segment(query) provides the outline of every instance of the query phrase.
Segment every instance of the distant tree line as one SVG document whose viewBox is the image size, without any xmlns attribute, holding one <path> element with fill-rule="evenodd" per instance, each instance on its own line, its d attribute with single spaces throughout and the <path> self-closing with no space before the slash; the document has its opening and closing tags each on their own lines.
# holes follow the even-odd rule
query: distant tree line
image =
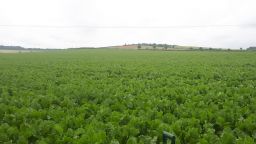
<svg viewBox="0 0 256 144">
<path fill-rule="evenodd" d="M 0 50 L 56 50 L 54 49 L 48 49 L 34 48 L 26 48 L 19 46 L 8 46 L 0 45 Z"/>
<path fill-rule="evenodd" d="M 255 47 L 250 47 L 246 49 L 248 50 L 256 50 L 256 45 Z"/>
<path fill-rule="evenodd" d="M 162 44 L 150 43 L 149 43 L 142 43 L 139 45 L 147 46 L 158 47 L 162 47 L 175 48 L 173 47 L 178 46 L 176 45 Z"/>
<path fill-rule="evenodd" d="M 174 48 L 178 45 L 161 44 L 151 43 L 139 43 L 141 44 L 137 44 L 137 48 L 140 49 L 143 47 L 141 46 L 148 47 L 152 47 L 153 49 L 160 48 L 164 48 L 162 49 L 167 50 L 169 48 Z"/>
<path fill-rule="evenodd" d="M 23 50 L 26 49 L 20 46 L 6 46 L 0 45 L 0 50 Z"/>
<path fill-rule="evenodd" d="M 139 43 L 138 45 L 137 43 L 137 48 L 140 49 L 151 49 L 155 50 L 158 49 L 167 50 L 173 48 L 177 49 L 181 48 L 185 49 L 183 48 L 190 50 L 209 50 L 214 51 L 225 50 L 229 51 L 233 50 L 229 48 L 227 49 L 218 48 L 206 47 L 190 47 L 175 45 L 164 44 L 148 43 Z M 251 46 L 253 47 L 250 47 L 244 50 L 256 50 L 256 46 Z M 241 51 L 244 49 L 242 48 L 238 49 Z"/>
</svg>

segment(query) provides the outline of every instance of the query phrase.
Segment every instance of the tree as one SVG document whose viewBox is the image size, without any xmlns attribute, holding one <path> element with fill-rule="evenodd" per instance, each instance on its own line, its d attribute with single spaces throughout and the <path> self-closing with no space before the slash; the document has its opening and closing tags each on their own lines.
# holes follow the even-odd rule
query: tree
<svg viewBox="0 0 256 144">
<path fill-rule="evenodd" d="M 141 44 L 138 44 L 137 48 L 140 49 L 141 49 Z"/>
<path fill-rule="evenodd" d="M 168 45 L 166 43 L 164 46 L 164 50 L 167 50 L 168 49 Z"/>
<path fill-rule="evenodd" d="M 156 44 L 154 42 L 153 47 L 153 49 L 156 49 Z"/>
</svg>

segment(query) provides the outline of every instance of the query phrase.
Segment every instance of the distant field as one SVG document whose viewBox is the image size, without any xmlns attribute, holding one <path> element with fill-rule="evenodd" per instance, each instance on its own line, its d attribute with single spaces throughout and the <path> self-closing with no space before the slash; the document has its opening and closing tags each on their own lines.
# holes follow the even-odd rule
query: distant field
<svg viewBox="0 0 256 144">
<path fill-rule="evenodd" d="M 32 51 L 26 50 L 0 50 L 0 53 L 19 53 L 30 52 Z"/>
<path fill-rule="evenodd" d="M 199 143 L 206 144 L 230 144 L 234 143 L 243 144 L 251 144 L 256 143 L 256 53 L 252 52 L 204 51 L 158 51 L 136 50 L 104 49 L 85 49 L 83 50 L 68 50 L 38 53 L 6 54 L 0 54 L 0 143 L 64 143 L 71 143 L 92 144 L 97 143 L 127 144 L 146 143 L 162 143 L 162 130 L 168 131 L 176 136 L 176 144 L 195 144 Z"/>
</svg>

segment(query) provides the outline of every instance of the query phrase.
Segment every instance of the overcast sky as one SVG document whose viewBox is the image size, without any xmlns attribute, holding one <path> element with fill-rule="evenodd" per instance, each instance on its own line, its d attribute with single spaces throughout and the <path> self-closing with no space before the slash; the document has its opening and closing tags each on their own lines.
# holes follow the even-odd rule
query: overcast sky
<svg viewBox="0 0 256 144">
<path fill-rule="evenodd" d="M 166 43 L 171 44 L 231 48 L 245 48 L 256 45 L 256 0 L 0 0 L 0 45 L 18 45 L 26 47 L 57 48 L 79 47 L 86 46 L 104 46 L 134 43 Z"/>
</svg>

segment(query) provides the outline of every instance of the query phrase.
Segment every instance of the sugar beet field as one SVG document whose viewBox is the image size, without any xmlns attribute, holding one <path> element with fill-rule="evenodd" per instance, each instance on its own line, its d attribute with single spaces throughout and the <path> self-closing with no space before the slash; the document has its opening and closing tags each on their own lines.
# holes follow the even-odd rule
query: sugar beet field
<svg viewBox="0 0 256 144">
<path fill-rule="evenodd" d="M 110 144 L 145 144 L 162 143 L 162 132 L 166 131 L 175 135 L 177 144 L 230 144 L 234 143 L 241 144 L 252 144 L 256 142 L 256 52 L 238 52 L 228 51 L 224 52 L 204 51 L 162 51 L 95 49 L 87 50 L 69 50 L 33 53 L 0 54 L 0 143 L 15 143 L 24 144 L 28 143 L 45 144 Z"/>
</svg>

